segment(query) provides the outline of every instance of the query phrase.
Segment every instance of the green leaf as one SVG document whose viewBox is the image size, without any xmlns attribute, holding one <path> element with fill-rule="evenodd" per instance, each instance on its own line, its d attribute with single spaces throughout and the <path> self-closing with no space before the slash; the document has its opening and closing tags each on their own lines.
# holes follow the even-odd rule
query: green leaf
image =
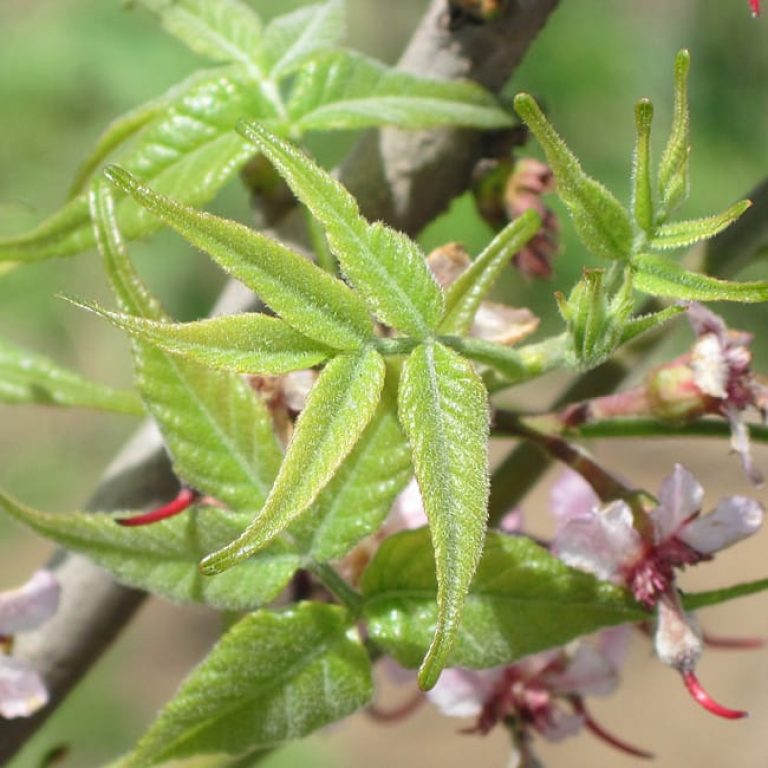
<svg viewBox="0 0 768 768">
<path fill-rule="evenodd" d="M 507 380 L 507 384 L 520 383 L 554 368 L 563 366 L 565 362 L 565 352 L 568 340 L 564 334 L 536 344 L 531 344 L 518 348 L 514 348 L 481 339 L 469 337 L 441 336 L 440 341 L 468 358 L 491 368 L 500 374 Z"/>
<path fill-rule="evenodd" d="M 136 338 L 170 353 L 210 368 L 227 370 L 242 373 L 278 374 L 310 368 L 333 356 L 335 351 L 309 339 L 291 328 L 287 323 L 277 318 L 258 313 L 223 316 L 186 323 L 167 323 L 106 311 L 93 304 L 79 304 L 104 317 Z"/>
<path fill-rule="evenodd" d="M 297 539 L 302 551 L 317 562 L 325 562 L 342 557 L 361 540 L 378 529 L 390 510 L 397 494 L 403 489 L 412 475 L 410 451 L 397 419 L 396 410 L 396 396 L 397 376 L 388 369 L 381 401 L 375 413 L 356 446 L 340 466 L 332 480 L 319 495 L 309 512 L 291 526 L 290 533 Z"/>
<path fill-rule="evenodd" d="M 648 294 L 686 300 L 709 301 L 733 301 L 745 303 L 756 303 L 768 300 L 768 281 L 733 282 L 687 271 L 677 264 L 662 256 L 647 254 L 640 254 L 632 261 L 635 270 L 634 287 Z"/>
<path fill-rule="evenodd" d="M 239 129 L 273 164 L 297 196 L 325 228 L 329 244 L 336 255 L 344 273 L 366 302 L 371 310 L 382 322 L 406 333 L 419 337 L 427 334 L 438 322 L 443 310 L 442 294 L 427 265 L 424 255 L 411 239 L 379 223 L 370 225 L 361 217 L 355 200 L 341 185 L 306 156 L 302 151 L 273 135 L 257 123 L 240 124 Z"/>
<path fill-rule="evenodd" d="M 200 205 L 211 199 L 253 153 L 252 147 L 232 130 L 238 120 L 244 116 L 267 120 L 277 116 L 273 105 L 254 85 L 253 80 L 234 66 L 212 70 L 206 77 L 192 79 L 193 84 L 169 103 L 163 113 L 142 130 L 128 149 L 119 155 L 120 165 L 146 181 L 151 181 L 158 191 L 194 205 Z M 23 235 L 0 240 L 0 260 L 30 261 L 74 255 L 93 247 L 94 243 L 86 195 L 75 198 L 33 230 Z M 118 221 L 123 235 L 130 240 L 158 229 L 158 221 L 129 197 L 118 202 L 117 207 Z"/>
<path fill-rule="evenodd" d="M 392 69 L 374 60 L 350 51 L 331 51 L 311 61 L 300 72 L 288 103 L 288 111 L 294 124 L 300 131 L 354 129 L 390 124 L 405 128 L 430 128 L 445 125 L 464 125 L 487 129 L 509 127 L 513 121 L 490 93 L 471 82 L 432 80 Z"/>
<path fill-rule="evenodd" d="M 264 506 L 241 536 L 226 547 L 210 555 L 200 564 L 204 573 L 218 573 L 239 563 L 267 544 L 310 506 L 355 446 L 373 416 L 382 393 L 385 371 L 384 361 L 373 348 L 365 348 L 356 354 L 342 355 L 328 363 L 310 392 L 305 408 L 299 416 L 281 468 Z"/>
<path fill-rule="evenodd" d="M 672 127 L 669 139 L 662 156 L 659 169 L 659 193 L 660 201 L 658 221 L 662 222 L 688 197 L 689 187 L 690 124 L 687 91 L 687 80 L 690 67 L 690 53 L 686 50 L 682 50 L 676 55 L 675 66 L 675 96 Z"/>
<path fill-rule="evenodd" d="M 222 545 L 241 532 L 248 520 L 247 515 L 238 515 L 219 508 L 197 507 L 175 517 L 141 527 L 124 527 L 117 524 L 115 516 L 98 513 L 50 514 L 31 509 L 0 493 L 0 504 L 6 513 L 39 534 L 68 549 L 85 554 L 95 563 L 111 572 L 121 582 L 179 602 L 203 603 L 220 609 L 239 611 L 252 610 L 274 599 L 288 582 L 300 564 L 300 557 L 284 541 L 277 542 L 247 562 L 242 569 L 211 578 L 201 575 L 198 566 L 200 558 L 211 549 Z"/>
<path fill-rule="evenodd" d="M 413 462 L 431 532 L 437 572 L 437 621 L 432 642 L 419 670 L 419 684 L 425 690 L 433 687 L 448 659 L 459 628 L 463 603 L 482 551 L 489 489 L 488 472 L 488 397 L 483 383 L 466 360 L 442 345 L 429 343 L 416 348 L 404 364 L 399 394 L 400 420 L 411 445 Z"/>
<path fill-rule="evenodd" d="M 46 357 L 28 352 L 0 338 L 0 402 L 13 404 L 32 403 L 45 405 L 85 407 L 134 415 L 142 415 L 144 411 L 140 401 L 134 392 L 117 390 L 87 380 L 77 374 L 59 366 Z"/>
<path fill-rule="evenodd" d="M 580 238 L 585 245 L 597 255 L 605 259 L 624 260 L 630 256 L 633 238 L 632 227 L 627 213 L 615 197 L 602 185 L 584 172 L 579 162 L 550 124 L 533 98 L 527 94 L 517 94 L 514 102 L 516 111 L 539 141 L 556 176 L 558 194 L 568 209 Z"/>
<path fill-rule="evenodd" d="M 482 558 L 465 603 L 463 618 L 449 662 L 451 666 L 484 668 L 509 664 L 522 656 L 565 644 L 575 638 L 607 626 L 645 620 L 649 616 L 625 591 L 566 565 L 527 538 L 489 532 Z M 384 541 L 363 576 L 362 588 L 369 635 L 375 643 L 406 667 L 416 667 L 438 619 L 435 604 L 437 583 L 426 530 L 403 532 Z"/>
<path fill-rule="evenodd" d="M 269 747 L 304 736 L 353 712 L 365 705 L 372 695 L 370 662 L 346 612 L 335 606 L 312 603 L 279 613 L 258 612 L 241 620 L 227 633 L 182 684 L 174 699 L 167 705 L 132 753 L 119 764 L 123 768 L 147 768 L 165 760 L 203 753 L 223 752 L 233 754 L 260 747 Z"/>
<path fill-rule="evenodd" d="M 236 374 L 209 370 L 199 365 L 187 362 L 134 339 L 133 350 L 138 389 L 162 432 L 177 473 L 187 484 L 219 500 L 237 511 L 253 511 L 261 507 L 279 467 L 281 450 L 273 432 L 271 417 L 265 405 L 252 389 Z M 113 199 L 103 181 L 90 196 L 96 236 L 111 286 L 123 311 L 154 320 L 163 320 L 164 313 L 142 284 L 129 261 L 116 225 Z"/>
<path fill-rule="evenodd" d="M 537 212 L 531 209 L 527 211 L 508 225 L 498 234 L 469 267 L 448 289 L 445 300 L 445 313 L 439 327 L 440 332 L 446 334 L 464 335 L 468 333 L 480 304 L 492 288 L 504 267 L 509 263 L 512 256 L 520 250 L 534 236 L 541 226 L 541 219 Z"/>
<path fill-rule="evenodd" d="M 192 244 L 202 249 L 231 274 L 256 292 L 267 305 L 298 331 L 321 343 L 340 349 L 355 349 L 372 336 L 371 320 L 365 306 L 346 285 L 303 257 L 280 244 L 238 223 L 201 212 L 158 194 L 121 169 L 111 165 L 107 172 L 108 178 L 122 190 L 130 194 L 162 221 L 173 228 Z"/>
<path fill-rule="evenodd" d="M 688 246 L 700 241 L 712 238 L 735 222 L 751 205 L 751 201 L 744 200 L 735 204 L 722 213 L 713 216 L 687 221 L 682 221 L 661 225 L 656 231 L 649 244 L 652 249 L 673 249 Z"/>
<path fill-rule="evenodd" d="M 250 6 L 238 0 L 138 0 L 139 3 L 158 16 L 164 28 L 195 52 L 218 62 L 240 63 L 256 77 L 262 74 L 256 63 L 261 42 L 262 26 L 260 19 Z"/>
<path fill-rule="evenodd" d="M 654 111 L 652 103 L 647 99 L 643 99 L 635 106 L 636 143 L 633 161 L 633 175 L 632 202 L 631 207 L 635 221 L 642 230 L 648 235 L 653 234 L 655 215 L 653 197 L 651 189 L 650 144 L 651 127 Z"/>
<path fill-rule="evenodd" d="M 343 0 L 331 0 L 327 2 L 303 7 L 272 20 L 264 31 L 261 59 L 265 70 L 269 72 L 270 77 L 279 79 L 301 68 L 307 60 L 323 50 L 332 47 L 345 33 L 345 13 Z"/>
<path fill-rule="evenodd" d="M 722 603 L 768 590 L 768 579 L 761 579 L 724 588 L 692 594 L 684 594 L 682 598 L 685 608 L 690 611 Z"/>
<path fill-rule="evenodd" d="M 635 338 L 645 332 L 660 326 L 669 320 L 685 312 L 686 306 L 676 305 L 664 309 L 657 312 L 640 315 L 631 318 L 624 325 L 620 343 L 624 344 Z"/>
</svg>

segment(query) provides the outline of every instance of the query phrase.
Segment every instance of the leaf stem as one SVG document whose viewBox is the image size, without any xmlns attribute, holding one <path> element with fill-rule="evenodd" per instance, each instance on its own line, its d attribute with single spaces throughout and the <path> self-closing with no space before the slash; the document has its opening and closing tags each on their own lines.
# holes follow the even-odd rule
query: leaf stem
<svg viewBox="0 0 768 768">
<path fill-rule="evenodd" d="M 307 567 L 312 574 L 321 581 L 324 586 L 344 605 L 348 608 L 353 615 L 358 616 L 362 609 L 362 596 L 355 590 L 350 585 L 346 580 L 342 578 L 334 568 L 327 563 L 318 563 L 313 561 Z"/>
</svg>

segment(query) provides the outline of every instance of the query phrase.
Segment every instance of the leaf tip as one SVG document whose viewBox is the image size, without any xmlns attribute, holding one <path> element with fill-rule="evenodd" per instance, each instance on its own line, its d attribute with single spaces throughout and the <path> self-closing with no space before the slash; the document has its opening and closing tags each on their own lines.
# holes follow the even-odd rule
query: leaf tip
<svg viewBox="0 0 768 768">
<path fill-rule="evenodd" d="M 513 104 L 514 108 L 518 115 L 524 119 L 526 115 L 538 109 L 538 105 L 535 100 L 529 93 L 521 92 L 514 97 Z"/>
<path fill-rule="evenodd" d="M 642 98 L 636 103 L 635 110 L 636 124 L 639 129 L 641 128 L 645 130 L 649 129 L 654 115 L 654 107 L 651 100 L 647 98 Z"/>
<path fill-rule="evenodd" d="M 114 186 L 124 192 L 129 192 L 137 186 L 137 180 L 133 175 L 118 165 L 110 164 L 104 168 L 103 174 L 106 179 Z"/>
</svg>

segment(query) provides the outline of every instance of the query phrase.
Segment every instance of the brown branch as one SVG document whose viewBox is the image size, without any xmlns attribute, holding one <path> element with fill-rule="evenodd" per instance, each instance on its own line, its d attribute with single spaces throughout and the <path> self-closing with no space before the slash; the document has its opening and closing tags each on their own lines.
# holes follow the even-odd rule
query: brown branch
<svg viewBox="0 0 768 768">
<path fill-rule="evenodd" d="M 389 130 L 366 136 L 341 170 L 341 180 L 359 197 L 365 216 L 383 220 L 413 234 L 448 205 L 451 199 L 466 188 L 472 166 L 479 157 L 481 148 L 479 133 L 451 130 L 411 133 Z M 56 618 L 38 631 L 19 637 L 18 654 L 34 663 L 44 676 L 51 694 L 51 703 L 33 718 L 0 722 L 0 764 L 5 763 L 50 715 L 132 616 L 144 595 L 117 584 L 109 575 L 78 556 L 63 554 L 57 557 L 57 571 L 63 586 L 62 606 Z M 506 16 L 490 24 L 449 32 L 445 16 L 445 0 L 433 0 L 400 63 L 404 69 L 443 79 L 462 77 L 473 79 L 496 91 L 506 82 L 559 0 L 513 1 Z M 177 485 L 156 433 L 144 427 L 120 455 L 91 500 L 88 508 L 106 510 L 148 507 L 168 499 Z M 231 312 L 233 303 L 223 302 Z"/>
</svg>

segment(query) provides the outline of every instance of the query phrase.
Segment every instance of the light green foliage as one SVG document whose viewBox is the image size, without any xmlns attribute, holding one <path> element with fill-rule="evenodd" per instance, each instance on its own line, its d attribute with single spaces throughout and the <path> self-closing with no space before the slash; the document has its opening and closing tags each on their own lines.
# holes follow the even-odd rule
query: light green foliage
<svg viewBox="0 0 768 768">
<path fill-rule="evenodd" d="M 632 227 L 627 213 L 615 197 L 602 185 L 587 175 L 576 158 L 550 124 L 533 98 L 526 94 L 519 94 L 515 99 L 515 109 L 542 146 L 557 180 L 557 192 L 568 209 L 580 238 L 587 248 L 599 257 L 614 260 L 624 260 L 630 257 L 632 242 Z"/>
<path fill-rule="evenodd" d="M 197 73 L 161 97 L 133 110 L 110 125 L 77 175 L 73 187 L 79 194 L 35 229 L 23 235 L 0 240 L 0 261 L 34 260 L 73 255 L 93 247 L 94 241 L 84 189 L 89 176 L 113 152 L 120 165 L 160 192 L 194 206 L 208 202 L 254 152 L 251 146 L 233 131 L 239 119 L 259 120 L 288 136 L 300 137 L 305 130 L 347 128 L 390 123 L 412 128 L 439 125 L 504 126 L 510 120 L 492 96 L 473 84 L 436 83 L 410 75 L 395 75 L 381 65 L 346 51 L 335 52 L 332 66 L 320 64 L 293 80 L 285 80 L 333 47 L 344 30 L 344 9 L 341 0 L 305 7 L 274 20 L 263 30 L 259 16 L 242 0 L 138 0 L 158 16 L 165 28 L 196 52 L 223 64 Z M 131 199 L 120 200 L 116 212 L 124 237 L 135 238 L 157 229 L 158 221 Z M 373 112 L 369 98 L 374 85 L 377 95 L 390 98 L 390 107 Z M 338 86 L 338 75 L 348 81 L 350 90 Z M 394 90 L 404 88 L 408 91 L 399 101 Z"/>
<path fill-rule="evenodd" d="M 125 584 L 150 591 L 174 601 L 202 603 L 221 609 L 239 611 L 252 610 L 272 600 L 288 582 L 301 562 L 298 556 L 285 542 L 277 542 L 250 560 L 240 569 L 213 577 L 203 577 L 198 567 L 201 556 L 239 535 L 248 521 L 248 516 L 210 507 L 197 507 L 178 516 L 147 526 L 131 528 L 117 525 L 115 515 L 96 513 L 46 514 L 23 505 L 0 493 L 0 505 L 7 514 L 36 532 L 62 546 L 86 555 Z"/>
<path fill-rule="evenodd" d="M 646 235 L 652 234 L 654 226 L 654 217 L 650 149 L 651 127 L 654 111 L 652 103 L 646 98 L 637 103 L 635 110 L 636 138 L 633 167 L 633 180 L 631 208 L 635 222 Z"/>
<path fill-rule="evenodd" d="M 393 124 L 405 128 L 426 128 L 444 125 L 449 119 L 487 129 L 508 127 L 512 122 L 510 115 L 500 108 L 490 94 L 475 84 L 467 82 L 430 80 L 393 70 L 374 60 L 348 51 L 329 51 L 316 58 L 301 70 L 287 106 L 292 123 L 301 132 L 316 130 L 358 129 L 383 124 Z"/>
<path fill-rule="evenodd" d="M 366 704 L 373 695 L 369 659 L 346 612 L 334 606 L 319 604 L 304 604 L 282 613 L 257 612 L 235 624 L 182 684 L 175 698 L 165 708 L 132 753 L 119 763 L 120 768 L 147 768 L 167 760 L 202 753 L 239 753 L 261 747 L 271 747 L 306 735 L 353 712 Z"/>
<path fill-rule="evenodd" d="M 265 406 L 248 385 L 235 374 L 213 371 L 182 359 L 134 339 L 133 348 L 138 390 L 161 430 L 179 476 L 191 486 L 240 511 L 258 509 L 265 499 L 280 462 L 281 452 L 272 430 L 271 418 Z M 105 188 L 96 188 L 90 198 L 97 239 L 110 283 L 122 310 L 149 319 L 163 321 L 162 311 L 143 286 L 129 261 L 118 232 L 111 197 Z"/>
<path fill-rule="evenodd" d="M 440 333 L 462 335 L 468 334 L 481 302 L 485 299 L 504 268 L 509 264 L 512 256 L 520 250 L 534 236 L 541 226 L 541 220 L 537 212 L 531 209 L 527 211 L 504 228 L 490 243 L 463 274 L 449 287 L 445 299 L 445 312 L 439 327 Z"/>
<path fill-rule="evenodd" d="M 300 200 L 308 207 L 316 219 L 324 226 L 330 247 L 335 254 L 344 273 L 378 319 L 399 330 L 418 337 L 424 335 L 438 323 L 443 309 L 443 296 L 426 264 L 424 256 L 416 244 L 406 236 L 379 223 L 369 224 L 360 216 L 356 202 L 343 187 L 295 147 L 281 140 L 256 123 L 242 124 L 239 129 L 274 165 Z"/>
<path fill-rule="evenodd" d="M 525 655 L 557 646 L 606 626 L 644 620 L 647 614 L 627 593 L 588 574 L 568 567 L 541 547 L 526 538 L 489 533 L 483 555 L 466 599 L 461 626 L 448 661 L 450 665 L 481 668 L 508 664 Z M 399 534 L 384 542 L 363 576 L 364 613 L 372 641 L 407 667 L 417 666 L 438 619 L 435 601 L 437 582 L 434 566 L 429 555 L 430 545 L 427 532 L 423 529 Z"/>
<path fill-rule="evenodd" d="M 13 404 L 32 403 L 45 405 L 71 407 L 85 407 L 134 415 L 142 415 L 143 409 L 140 401 L 134 392 L 116 390 L 110 387 L 92 382 L 56 364 L 47 357 L 29 352 L 0 338 L 0 402 Z"/>
<path fill-rule="evenodd" d="M 449 657 L 460 625 L 462 606 L 482 550 L 489 488 L 487 444 L 488 430 L 488 398 L 484 385 L 467 361 L 454 352 L 437 343 L 427 343 L 417 348 L 404 363 L 399 394 L 400 419 L 412 449 L 414 467 L 430 526 L 435 555 L 437 579 L 437 619 L 433 639 L 419 672 L 419 684 L 424 690 L 434 686 Z"/>
<path fill-rule="evenodd" d="M 664 222 L 673 211 L 688 198 L 689 190 L 690 124 L 688 103 L 687 82 L 690 65 L 690 53 L 686 50 L 681 50 L 677 55 L 675 62 L 675 97 L 672 129 L 660 162 L 658 182 L 660 203 L 657 218 L 658 222 Z"/>
<path fill-rule="evenodd" d="M 712 216 L 694 220 L 676 222 L 659 226 L 656 230 L 649 244 L 652 249 L 664 250 L 688 246 L 700 241 L 712 238 L 736 221 L 751 205 L 750 200 L 744 200 L 735 204 L 722 213 Z"/>
<path fill-rule="evenodd" d="M 342 557 L 359 541 L 377 530 L 387 515 L 397 495 L 407 483 L 412 474 L 410 451 L 397 419 L 396 404 L 397 371 L 388 368 L 384 390 L 378 408 L 354 449 L 340 466 L 332 480 L 319 495 L 310 511 L 292 525 L 289 532 L 311 559 L 322 562 Z"/>
<path fill-rule="evenodd" d="M 294 330 L 281 319 L 259 313 L 251 313 L 211 318 L 189 323 L 167 323 L 106 311 L 94 305 L 81 305 L 101 315 L 136 338 L 170 353 L 211 368 L 244 373 L 279 374 L 313 367 L 331 357 L 335 351 L 310 339 Z"/>
<path fill-rule="evenodd" d="M 159 195 L 119 168 L 110 167 L 109 178 L 124 191 L 128 192 L 165 223 L 174 228 L 190 242 L 203 250 L 231 274 L 256 292 L 264 302 L 297 330 L 322 343 L 341 349 L 354 349 L 371 336 L 371 322 L 364 305 L 347 286 L 303 257 L 278 243 L 240 224 L 201 212 Z"/>
<path fill-rule="evenodd" d="M 384 382 L 385 363 L 374 349 L 365 348 L 356 354 L 340 355 L 326 366 L 311 391 L 305 407 L 298 420 L 284 460 L 264 506 L 241 536 L 229 545 L 206 558 L 201 565 L 204 573 L 218 573 L 244 560 L 267 544 L 310 506 L 354 447 L 373 416 L 380 398 Z"/>
</svg>

